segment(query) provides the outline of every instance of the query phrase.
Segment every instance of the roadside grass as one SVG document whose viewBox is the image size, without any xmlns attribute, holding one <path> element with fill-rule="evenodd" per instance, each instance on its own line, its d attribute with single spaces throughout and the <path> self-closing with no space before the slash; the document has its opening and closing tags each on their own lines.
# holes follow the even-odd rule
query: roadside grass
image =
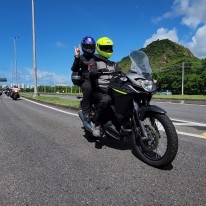
<svg viewBox="0 0 206 206">
<path fill-rule="evenodd" d="M 58 97 L 53 97 L 43 96 L 43 94 L 42 94 L 39 96 L 37 96 L 33 97 L 33 93 L 21 93 L 21 96 L 26 98 L 40 101 L 47 103 L 50 103 L 60 105 L 69 106 L 77 108 L 79 108 L 80 104 L 80 101 L 70 100 L 63 99 Z"/>
</svg>

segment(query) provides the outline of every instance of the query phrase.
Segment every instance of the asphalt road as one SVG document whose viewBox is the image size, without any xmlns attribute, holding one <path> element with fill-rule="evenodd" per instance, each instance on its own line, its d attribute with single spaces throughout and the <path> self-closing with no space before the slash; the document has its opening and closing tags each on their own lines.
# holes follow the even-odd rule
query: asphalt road
<svg viewBox="0 0 206 206">
<path fill-rule="evenodd" d="M 153 101 L 152 103 L 161 107 L 166 110 L 168 115 L 173 121 L 179 134 L 184 134 L 189 135 L 193 137 L 205 137 L 206 139 L 206 105 L 188 104 L 184 104 L 168 102 L 161 102 Z"/>
<path fill-rule="evenodd" d="M 158 101 L 154 99 L 151 104 L 155 104 L 165 109 L 170 116 L 171 118 L 182 119 L 188 121 L 198 122 L 201 123 L 206 124 L 206 105 L 204 104 L 197 104 L 194 102 L 193 104 L 189 104 L 175 103 L 168 100 L 167 102 L 159 101 Z"/>
<path fill-rule="evenodd" d="M 78 117 L 73 111 L 63 110 L 55 110 L 41 106 L 23 99 L 14 102 L 11 98 L 4 96 L 0 96 L 0 143 L 0 205 L 3 206 L 38 206 L 47 205 L 51 206 L 72 205 L 90 205 L 138 206 L 181 205 L 201 206 L 206 205 L 206 192 L 205 188 L 206 182 L 206 149 L 206 140 L 184 135 L 179 135 L 179 149 L 177 157 L 171 166 L 163 170 L 154 168 L 147 165 L 138 159 L 136 155 L 131 152 L 131 141 L 123 142 L 112 140 L 93 141 L 85 138 L 81 122 Z"/>
</svg>

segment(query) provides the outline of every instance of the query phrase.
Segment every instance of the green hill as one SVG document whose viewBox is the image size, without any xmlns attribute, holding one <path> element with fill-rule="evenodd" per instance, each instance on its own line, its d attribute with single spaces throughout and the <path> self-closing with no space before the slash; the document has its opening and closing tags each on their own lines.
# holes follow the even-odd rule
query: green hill
<svg viewBox="0 0 206 206">
<path fill-rule="evenodd" d="M 166 39 L 163 40 L 159 40 L 155 41 L 150 44 L 145 48 L 141 48 L 140 50 L 144 51 L 148 56 L 150 60 L 152 68 L 154 78 L 158 79 L 158 90 L 163 90 L 167 89 L 171 90 L 175 94 L 180 94 L 182 85 L 182 75 L 184 70 L 184 84 L 185 82 L 184 88 L 187 94 L 201 94 L 206 93 L 206 59 L 202 60 L 194 56 L 190 50 L 181 45 Z M 121 67 L 123 72 L 127 72 L 129 70 L 131 63 L 128 56 L 123 58 L 119 63 L 120 68 Z"/>
<path fill-rule="evenodd" d="M 165 67 L 179 63 L 185 61 L 199 61 L 199 59 L 194 56 L 190 50 L 178 44 L 167 39 L 163 39 L 165 40 L 161 40 L 155 41 L 150 44 L 145 48 L 140 49 L 144 51 L 145 51 L 149 57 L 153 68 L 155 69 Z"/>
</svg>

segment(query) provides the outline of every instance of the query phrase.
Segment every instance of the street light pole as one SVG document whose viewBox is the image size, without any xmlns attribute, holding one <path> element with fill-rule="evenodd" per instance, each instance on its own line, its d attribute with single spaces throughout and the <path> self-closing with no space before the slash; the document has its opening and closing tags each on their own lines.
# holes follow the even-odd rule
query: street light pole
<svg viewBox="0 0 206 206">
<path fill-rule="evenodd" d="M 16 83 L 18 87 L 18 79 L 17 74 L 18 76 L 17 67 L 17 61 L 16 48 L 16 39 L 19 39 L 19 37 L 15 37 L 13 38 L 14 42 L 14 59 L 15 69 Z"/>
<path fill-rule="evenodd" d="M 34 78 L 34 96 L 37 96 L 37 73 L 36 58 L 36 44 L 35 29 L 35 17 L 34 4 L 34 0 L 32 0 L 32 29 L 33 45 L 33 62 Z"/>
<path fill-rule="evenodd" d="M 182 95 L 184 95 L 184 72 L 185 62 L 183 62 L 182 65 Z"/>
</svg>

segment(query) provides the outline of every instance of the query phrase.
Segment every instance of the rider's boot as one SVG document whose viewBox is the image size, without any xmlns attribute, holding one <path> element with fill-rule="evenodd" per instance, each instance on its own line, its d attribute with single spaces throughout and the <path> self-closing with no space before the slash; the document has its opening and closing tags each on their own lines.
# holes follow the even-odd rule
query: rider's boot
<svg viewBox="0 0 206 206">
<path fill-rule="evenodd" d="M 84 122 L 85 127 L 91 127 L 90 124 L 91 126 L 90 121 L 89 114 L 83 114 Z"/>
<path fill-rule="evenodd" d="M 100 125 L 96 126 L 94 124 L 93 131 L 93 136 L 98 137 L 100 137 L 101 136 Z"/>
</svg>

